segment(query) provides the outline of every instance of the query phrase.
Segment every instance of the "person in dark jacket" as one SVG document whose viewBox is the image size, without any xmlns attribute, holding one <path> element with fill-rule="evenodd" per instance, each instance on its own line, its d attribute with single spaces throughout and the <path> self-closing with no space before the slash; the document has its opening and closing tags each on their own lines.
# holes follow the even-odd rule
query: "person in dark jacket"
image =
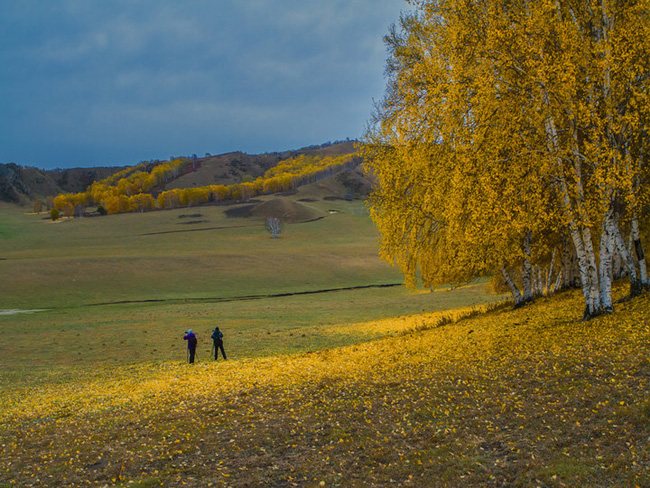
<svg viewBox="0 0 650 488">
<path fill-rule="evenodd" d="M 188 341 L 189 363 L 194 363 L 196 351 L 197 343 L 197 339 L 192 329 L 190 329 L 184 335 L 183 339 Z"/>
<path fill-rule="evenodd" d="M 224 360 L 226 360 L 226 356 L 223 344 L 223 334 L 217 326 L 213 331 L 211 338 L 213 339 L 214 347 L 214 359 L 217 360 L 218 358 L 218 352 L 220 349 Z"/>
</svg>

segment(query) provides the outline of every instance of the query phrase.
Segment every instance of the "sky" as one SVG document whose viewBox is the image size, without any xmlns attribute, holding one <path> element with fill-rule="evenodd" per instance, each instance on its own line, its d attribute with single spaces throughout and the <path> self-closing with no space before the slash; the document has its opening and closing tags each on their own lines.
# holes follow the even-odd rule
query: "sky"
<svg viewBox="0 0 650 488">
<path fill-rule="evenodd" d="M 0 163 L 13 163 L 45 169 L 79 167 L 134 165 L 146 160 L 241 151 L 251 154 L 280 151 L 362 136 L 373 109 L 373 100 L 380 100 L 385 90 L 384 70 L 387 53 L 382 38 L 410 5 L 401 0 L 0 0 Z"/>
</svg>

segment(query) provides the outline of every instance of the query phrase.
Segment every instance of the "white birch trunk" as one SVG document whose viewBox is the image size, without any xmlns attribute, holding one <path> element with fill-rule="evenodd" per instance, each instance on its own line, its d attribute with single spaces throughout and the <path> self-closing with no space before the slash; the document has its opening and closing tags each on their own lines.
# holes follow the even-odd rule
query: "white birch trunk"
<svg viewBox="0 0 650 488">
<path fill-rule="evenodd" d="M 558 249 L 554 248 L 551 259 L 546 276 L 544 287 L 545 292 L 547 295 L 551 293 L 551 282 L 554 271 L 554 268 L 557 250 Z"/>
<path fill-rule="evenodd" d="M 575 275 L 576 263 L 574 248 L 570 237 L 563 233 L 562 238 L 562 261 L 561 265 L 562 281 L 562 288 L 565 289 L 576 286 L 576 273 Z"/>
<path fill-rule="evenodd" d="M 616 245 L 614 250 L 614 254 L 612 260 L 612 272 L 613 280 L 617 280 L 624 277 L 629 275 L 628 271 L 628 267 L 623 253 L 620 249 L 619 243 L 616 237 Z M 635 266 L 634 262 L 632 266 Z M 626 250 L 628 249 L 626 246 Z M 628 253 L 629 256 L 629 250 Z"/>
<path fill-rule="evenodd" d="M 554 285 L 552 289 L 551 293 L 554 293 L 558 291 L 563 281 L 562 270 L 560 270 L 557 277 Z"/>
<path fill-rule="evenodd" d="M 517 308 L 523 305 L 524 301 L 522 296 L 518 288 L 508 273 L 505 267 L 503 265 L 500 267 L 500 271 L 503 277 L 506 284 L 510 290 L 514 301 L 514 307 Z"/>
<path fill-rule="evenodd" d="M 588 227 L 581 222 L 577 222 L 573 214 L 575 210 L 580 213 L 579 203 L 575 204 L 579 207 L 574 209 L 570 197 L 564 170 L 562 158 L 555 156 L 558 169 L 558 178 L 560 185 L 559 191 L 563 208 L 567 217 L 569 232 L 575 248 L 583 293 L 585 300 L 585 310 L 583 316 L 585 320 L 598 315 L 601 311 L 598 280 L 598 274 L 590 231 Z M 545 122 L 545 128 L 550 152 L 556 156 L 559 152 L 559 140 L 553 117 L 548 117 Z M 577 188 L 580 199 L 582 196 L 581 169 L 578 157 L 574 162 L 574 168 Z M 549 105 L 548 93 L 544 93 L 545 105 Z"/>
<path fill-rule="evenodd" d="M 574 244 L 576 244 L 576 251 L 583 292 L 586 301 L 586 305 L 583 319 L 588 319 L 596 316 L 601 313 L 601 300 L 599 295 L 598 268 L 595 259 L 590 229 L 584 226 L 579 232 L 577 226 L 573 225 L 576 229 L 574 240 Z"/>
<path fill-rule="evenodd" d="M 573 215 L 574 210 L 569 197 L 569 191 L 564 173 L 563 163 L 561 157 L 556 157 L 560 187 L 560 195 L 562 206 L 567 216 L 570 237 L 575 248 L 583 294 L 585 299 L 585 308 L 583 319 L 594 317 L 600 313 L 600 300 L 598 286 L 598 274 L 590 230 L 582 223 L 578 223 Z M 553 117 L 547 117 L 545 124 L 545 129 L 551 154 L 559 154 L 559 140 Z M 581 174 L 579 163 L 574 161 L 577 182 L 579 193 L 582 189 L 580 179 Z M 545 94 L 545 102 L 548 106 L 548 94 Z"/>
<path fill-rule="evenodd" d="M 635 249 L 638 264 L 639 278 L 643 287 L 647 289 L 650 287 L 647 271 L 645 255 L 641 240 L 638 219 L 635 215 L 631 222 L 631 237 L 633 241 Z"/>
<path fill-rule="evenodd" d="M 536 280 L 537 276 L 536 271 L 536 266 L 532 266 L 529 261 L 527 264 L 530 266 L 530 279 L 529 277 L 530 285 L 530 300 L 532 301 L 536 295 L 537 291 Z M 523 267 L 522 265 L 522 276 L 523 274 L 523 270 L 526 266 L 525 262 Z M 526 294 L 524 291 L 524 300 L 526 300 Z M 522 283 L 522 290 L 523 288 L 523 281 Z"/>
<path fill-rule="evenodd" d="M 612 283 L 612 258 L 616 247 L 615 239 L 612 233 L 612 227 L 614 223 L 613 209 L 610 206 L 605 215 L 601 227 L 601 232 L 599 256 L 599 272 L 600 302 L 602 311 L 608 313 L 613 311 L 613 306 L 611 293 Z"/>
<path fill-rule="evenodd" d="M 615 219 L 611 224 L 612 227 L 610 233 L 612 234 L 615 241 L 616 248 L 624 261 L 630 280 L 630 295 L 631 297 L 639 295 L 643 290 L 643 285 L 637 272 L 636 265 L 628 247 L 626 246 Z"/>
<path fill-rule="evenodd" d="M 524 262 L 523 260 L 522 278 L 523 300 L 525 302 L 529 302 L 533 300 L 533 268 L 530 263 L 531 245 L 532 236 L 529 231 L 524 238 L 523 242 Z"/>
<path fill-rule="evenodd" d="M 585 302 L 585 310 L 583 315 L 583 319 L 587 319 L 598 315 L 601 309 L 599 293 L 598 275 L 590 229 L 585 226 L 579 227 L 571 215 L 569 215 L 569 233 L 575 249 L 581 285 Z M 561 184 L 561 189 L 563 204 L 569 214 L 571 205 L 566 186 L 566 182 L 562 179 Z"/>
</svg>

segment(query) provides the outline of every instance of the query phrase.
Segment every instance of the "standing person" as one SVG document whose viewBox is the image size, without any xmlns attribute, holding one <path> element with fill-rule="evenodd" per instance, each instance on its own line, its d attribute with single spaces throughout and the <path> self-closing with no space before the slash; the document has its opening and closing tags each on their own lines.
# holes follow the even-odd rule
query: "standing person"
<svg viewBox="0 0 650 488">
<path fill-rule="evenodd" d="M 189 363 L 194 363 L 196 351 L 197 343 L 197 339 L 192 329 L 189 329 L 184 335 L 183 339 L 188 341 Z"/>
<path fill-rule="evenodd" d="M 211 337 L 214 343 L 214 359 L 217 360 L 218 358 L 218 352 L 220 349 L 224 360 L 226 360 L 226 356 L 223 344 L 223 334 L 217 326 L 213 331 Z"/>
</svg>

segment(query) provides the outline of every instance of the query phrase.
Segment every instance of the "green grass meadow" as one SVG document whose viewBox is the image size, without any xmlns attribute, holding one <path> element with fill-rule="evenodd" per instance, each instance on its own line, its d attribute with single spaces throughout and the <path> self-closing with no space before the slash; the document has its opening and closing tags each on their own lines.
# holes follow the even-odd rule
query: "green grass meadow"
<svg viewBox="0 0 650 488">
<path fill-rule="evenodd" d="M 288 225 L 281 239 L 271 239 L 260 221 L 248 219 L 228 219 L 223 214 L 223 207 L 213 207 L 68 220 L 51 223 L 39 216 L 10 216 L 3 225 L 5 237 L 1 250 L 5 272 L 13 278 L 2 285 L 1 307 L 27 308 L 36 304 L 42 308 L 56 308 L 123 301 L 199 298 L 221 298 L 392 282 L 401 280 L 396 272 L 378 259 L 376 252 L 376 234 L 365 215 L 333 214 L 319 221 Z"/>
<path fill-rule="evenodd" d="M 500 298 L 487 293 L 481 284 L 431 293 L 403 288 L 400 272 L 377 257 L 378 235 L 360 201 L 318 200 L 300 204 L 312 206 L 324 218 L 310 222 L 287 224 L 280 238 L 272 239 L 260 219 L 231 219 L 224 215 L 225 206 L 210 206 L 144 213 L 82 218 L 52 222 L 44 215 L 29 214 L 25 209 L 5 204 L 0 210 L 0 263 L 4 277 L 0 284 L 0 310 L 41 311 L 1 315 L 0 378 L 6 389 L 20 376 L 22 384 L 41 383 L 67 377 L 70 370 L 145 362 L 183 361 L 186 355 L 183 332 L 192 327 L 199 336 L 198 360 L 207 361 L 211 353 L 210 332 L 217 324 L 225 333 L 228 358 L 249 358 L 314 351 L 357 343 L 394 333 L 390 327 L 356 328 L 350 324 L 479 305 Z"/>
</svg>

